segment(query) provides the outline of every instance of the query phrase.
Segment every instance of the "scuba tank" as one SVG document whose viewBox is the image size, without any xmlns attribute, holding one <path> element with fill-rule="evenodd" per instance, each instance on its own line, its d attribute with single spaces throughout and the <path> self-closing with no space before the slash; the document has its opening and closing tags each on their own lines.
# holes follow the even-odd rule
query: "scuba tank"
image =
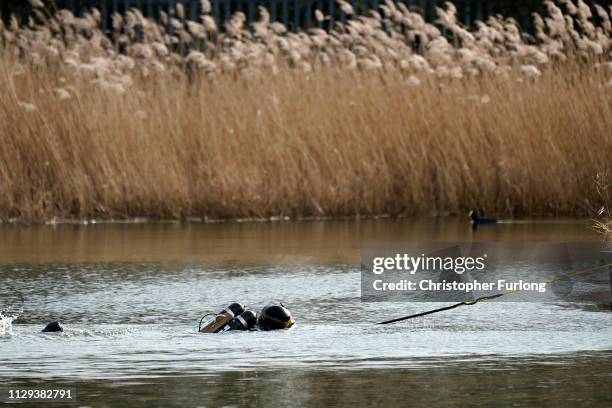
<svg viewBox="0 0 612 408">
<path fill-rule="evenodd" d="M 202 326 L 202 322 L 206 317 L 212 314 L 207 314 L 201 318 L 199 328 L 199 332 L 204 333 L 216 333 L 220 331 L 231 321 L 237 316 L 243 313 L 245 309 L 243 305 L 237 302 L 234 302 L 217 314 L 216 314 L 214 318 L 208 320 L 204 326 Z"/>
<path fill-rule="evenodd" d="M 246 310 L 241 314 L 237 316 L 228 323 L 221 331 L 233 331 L 238 330 L 245 331 L 250 329 L 254 327 L 257 322 L 257 315 L 254 311 Z"/>
<path fill-rule="evenodd" d="M 217 314 L 228 314 L 232 315 L 232 317 L 239 315 L 245 311 L 245 306 L 237 302 L 234 302 L 227 307 L 219 313 Z"/>
</svg>

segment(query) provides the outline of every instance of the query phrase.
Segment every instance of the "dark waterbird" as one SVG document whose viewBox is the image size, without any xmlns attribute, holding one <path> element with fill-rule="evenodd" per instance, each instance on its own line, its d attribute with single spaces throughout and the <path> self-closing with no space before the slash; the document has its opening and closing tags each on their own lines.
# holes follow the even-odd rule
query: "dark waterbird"
<svg viewBox="0 0 612 408">
<path fill-rule="evenodd" d="M 43 332 L 63 332 L 63 328 L 59 322 L 55 321 L 48 323 L 42 331 Z"/>
<path fill-rule="evenodd" d="M 469 217 L 471 218 L 472 222 L 474 225 L 487 224 L 493 224 L 497 223 L 497 219 L 494 217 L 480 216 L 476 210 L 471 210 L 469 213 Z"/>
</svg>

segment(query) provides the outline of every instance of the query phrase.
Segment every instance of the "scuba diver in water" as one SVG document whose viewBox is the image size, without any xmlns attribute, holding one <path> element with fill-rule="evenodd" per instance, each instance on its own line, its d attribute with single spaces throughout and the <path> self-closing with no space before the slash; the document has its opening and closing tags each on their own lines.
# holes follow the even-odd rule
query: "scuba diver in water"
<svg viewBox="0 0 612 408">
<path fill-rule="evenodd" d="M 220 332 L 242 330 L 240 331 L 255 330 L 266 331 L 270 330 L 287 329 L 291 327 L 295 322 L 290 313 L 282 304 L 278 305 L 274 304 L 265 306 L 258 315 L 241 304 L 237 302 L 233 303 L 209 320 L 203 325 L 202 323 L 206 317 L 211 316 L 211 314 L 204 315 L 200 321 L 199 332 L 204 333 L 218 333 Z"/>
<path fill-rule="evenodd" d="M 282 305 L 272 304 L 264 307 L 259 314 L 249 310 L 242 304 L 235 302 L 217 314 L 207 314 L 201 318 L 199 328 L 199 332 L 204 333 L 216 333 L 228 331 L 258 331 L 267 331 L 272 330 L 287 329 L 293 326 L 295 322 L 287 308 Z M 41 332 L 62 332 L 63 328 L 59 322 L 53 321 L 48 324 Z M 205 318 L 210 316 L 214 316 L 203 325 L 202 324 Z"/>
</svg>

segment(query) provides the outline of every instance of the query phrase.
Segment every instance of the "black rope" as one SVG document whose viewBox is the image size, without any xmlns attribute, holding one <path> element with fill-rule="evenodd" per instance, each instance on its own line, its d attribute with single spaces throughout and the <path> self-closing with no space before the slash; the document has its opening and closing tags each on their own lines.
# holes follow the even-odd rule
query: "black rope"
<svg viewBox="0 0 612 408">
<path fill-rule="evenodd" d="M 407 316 L 393 319 L 377 323 L 378 324 L 388 324 L 411 319 L 427 315 L 444 311 L 467 305 L 473 305 L 477 303 L 482 300 L 487 300 L 494 299 L 500 297 L 505 293 L 495 294 L 496 295 L 484 296 L 473 300 L 461 302 L 456 304 L 440 308 Z"/>
<path fill-rule="evenodd" d="M 521 292 L 521 290 L 514 290 L 493 295 L 480 297 L 475 300 L 471 300 L 462 302 L 441 308 L 394 319 L 377 323 L 378 324 L 387 324 L 407 320 L 414 318 L 452 309 L 462 306 L 475 304 L 482 300 L 488 300 L 497 298 L 509 294 Z M 573 277 L 590 273 L 599 270 L 612 267 L 612 263 L 606 263 L 608 264 L 599 265 L 579 271 L 566 274 L 560 277 L 544 282 L 548 284 L 553 284 L 566 279 Z"/>
</svg>

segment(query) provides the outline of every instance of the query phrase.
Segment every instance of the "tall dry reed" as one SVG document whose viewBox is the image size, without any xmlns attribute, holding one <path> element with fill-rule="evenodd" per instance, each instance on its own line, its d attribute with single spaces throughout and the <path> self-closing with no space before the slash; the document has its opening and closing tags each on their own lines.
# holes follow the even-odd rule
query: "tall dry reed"
<svg viewBox="0 0 612 408">
<path fill-rule="evenodd" d="M 608 174 L 598 174 L 596 177 L 596 184 L 599 195 L 603 205 L 600 208 L 597 215 L 594 226 L 595 230 L 602 234 L 604 241 L 612 245 L 612 199 L 610 196 L 610 188 L 608 180 Z"/>
<path fill-rule="evenodd" d="M 460 213 L 472 208 L 508 215 L 586 215 L 597 198 L 597 188 L 590 182 L 595 174 L 612 171 L 612 30 L 609 11 L 598 7 L 596 20 L 585 3 L 568 1 L 548 4 L 549 16 L 534 16 L 538 32 L 534 38 L 522 33 L 513 19 L 491 18 L 469 30 L 457 22 L 452 4 L 438 10 L 439 26 L 425 23 L 420 15 L 390 1 L 371 17 L 358 17 L 328 33 L 317 29 L 298 34 L 288 33 L 282 25 L 270 22 L 265 10 L 252 32 L 246 29 L 244 15 L 237 13 L 221 33 L 206 10 L 199 23 L 165 16 L 161 25 L 143 18 L 137 11 L 114 17 L 115 34 L 109 38 L 98 31 L 99 13 L 78 19 L 65 10 L 53 17 L 40 12 L 37 25 L 0 27 L 0 218 L 39 222 L 55 217 L 98 218 L 144 216 L 156 218 L 211 217 L 325 216 L 381 214 L 402 215 Z"/>
</svg>

